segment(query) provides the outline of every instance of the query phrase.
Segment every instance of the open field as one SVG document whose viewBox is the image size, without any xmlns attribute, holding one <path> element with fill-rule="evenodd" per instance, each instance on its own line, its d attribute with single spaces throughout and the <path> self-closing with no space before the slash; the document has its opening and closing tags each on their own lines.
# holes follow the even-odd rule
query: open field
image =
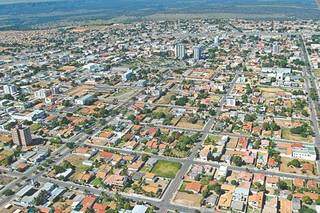
<svg viewBox="0 0 320 213">
<path fill-rule="evenodd" d="M 127 88 L 123 88 L 125 89 L 120 89 L 116 92 L 112 94 L 112 97 L 115 98 L 123 98 L 128 97 L 137 91 L 135 90 L 134 90 Z"/>
<path fill-rule="evenodd" d="M 208 136 L 204 142 L 205 145 L 214 145 L 221 140 L 222 136 L 216 135 L 208 135 Z"/>
<path fill-rule="evenodd" d="M 165 114 L 170 113 L 170 108 L 166 107 L 156 107 L 156 110 L 155 108 L 154 113 L 167 113 Z"/>
<path fill-rule="evenodd" d="M 286 91 L 280 88 L 272 87 L 259 87 L 260 90 L 264 98 L 268 99 L 269 98 L 274 98 L 276 97 L 276 93 L 282 92 L 286 92 Z"/>
<path fill-rule="evenodd" d="M 290 131 L 290 129 L 283 129 L 282 132 L 282 139 L 291 140 L 293 141 L 306 142 L 312 143 L 314 139 L 312 136 L 307 136 L 309 137 L 305 138 L 301 136 L 296 134 L 292 134 Z"/>
<path fill-rule="evenodd" d="M 314 71 L 314 75 L 318 78 L 320 78 L 320 69 L 315 69 Z M 319 1 L 320 1 L 320 0 L 319 0 Z"/>
<path fill-rule="evenodd" d="M 76 155 L 72 155 L 68 156 L 65 160 L 69 162 L 73 165 L 77 167 L 79 167 L 83 164 L 82 163 L 86 158 L 82 156 Z"/>
<path fill-rule="evenodd" d="M 172 92 L 168 92 L 168 93 L 160 98 L 157 102 L 159 104 L 169 104 L 171 101 L 171 96 L 176 95 L 176 93 Z"/>
<path fill-rule="evenodd" d="M 9 176 L 4 175 L 0 175 L 0 185 L 5 185 L 10 183 L 10 182 L 14 180 L 14 178 Z"/>
<path fill-rule="evenodd" d="M 297 168 L 290 166 L 286 165 L 293 159 L 289 158 L 282 157 L 281 160 L 282 162 L 280 166 L 280 172 L 291 173 L 301 174 L 314 175 L 313 171 L 303 171 L 303 169 L 301 168 Z M 314 163 L 309 161 L 304 161 L 300 160 L 300 161 L 302 164 L 305 163 L 310 163 L 314 165 Z M 313 166 L 314 168 L 316 167 L 314 166 Z"/>
<path fill-rule="evenodd" d="M 154 167 L 153 166 L 152 172 L 157 175 L 161 177 L 172 178 L 174 178 L 179 170 L 181 166 L 181 164 L 179 163 L 168 161 L 162 160 L 158 160 Z"/>
<path fill-rule="evenodd" d="M 271 93 L 284 92 L 284 90 L 280 88 L 274 87 L 262 87 L 258 88 L 260 89 L 262 93 Z"/>
<path fill-rule="evenodd" d="M 184 192 L 178 192 L 176 195 L 175 200 L 174 198 L 174 203 L 181 204 L 179 205 L 184 205 L 196 207 L 200 207 L 201 201 L 203 196 L 195 194 L 191 194 Z"/>
<path fill-rule="evenodd" d="M 183 117 L 184 118 L 181 118 L 179 122 L 178 122 L 176 126 L 180 128 L 184 128 L 197 129 L 202 129 L 204 126 L 204 122 L 201 120 L 200 119 L 195 123 L 194 124 L 188 121 L 187 118 Z"/>
</svg>

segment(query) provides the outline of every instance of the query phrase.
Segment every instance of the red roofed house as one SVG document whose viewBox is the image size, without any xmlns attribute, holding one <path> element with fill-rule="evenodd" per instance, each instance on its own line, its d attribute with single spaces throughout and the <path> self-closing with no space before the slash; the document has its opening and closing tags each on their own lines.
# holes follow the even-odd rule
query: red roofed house
<svg viewBox="0 0 320 213">
<path fill-rule="evenodd" d="M 190 191 L 196 193 L 200 193 L 202 188 L 202 185 L 200 183 L 196 182 L 189 182 L 191 183 L 186 183 L 185 189 L 186 191 Z"/>
<path fill-rule="evenodd" d="M 97 199 L 95 195 L 88 195 L 82 200 L 82 204 L 83 208 L 80 210 L 83 212 L 85 212 L 88 208 L 92 208 Z"/>
<path fill-rule="evenodd" d="M 95 212 L 96 213 L 105 213 L 106 209 L 107 209 L 110 207 L 104 204 L 99 203 L 95 203 L 93 207 L 93 209 Z"/>
</svg>

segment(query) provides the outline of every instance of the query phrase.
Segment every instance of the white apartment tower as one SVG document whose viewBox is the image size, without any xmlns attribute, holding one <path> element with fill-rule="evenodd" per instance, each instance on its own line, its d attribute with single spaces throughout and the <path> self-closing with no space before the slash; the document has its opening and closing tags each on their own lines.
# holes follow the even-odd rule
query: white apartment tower
<svg viewBox="0 0 320 213">
<path fill-rule="evenodd" d="M 193 57 L 195 61 L 196 59 L 196 61 L 201 59 L 202 50 L 200 46 L 195 46 L 193 49 Z"/>
<path fill-rule="evenodd" d="M 5 94 L 9 94 L 12 95 L 16 93 L 18 92 L 16 91 L 18 91 L 16 86 L 14 85 L 4 85 L 3 88 Z"/>
<path fill-rule="evenodd" d="M 186 50 L 184 45 L 180 43 L 178 43 L 177 45 L 176 43 L 175 50 L 175 56 L 176 58 L 181 60 L 185 58 L 186 54 Z"/>
</svg>

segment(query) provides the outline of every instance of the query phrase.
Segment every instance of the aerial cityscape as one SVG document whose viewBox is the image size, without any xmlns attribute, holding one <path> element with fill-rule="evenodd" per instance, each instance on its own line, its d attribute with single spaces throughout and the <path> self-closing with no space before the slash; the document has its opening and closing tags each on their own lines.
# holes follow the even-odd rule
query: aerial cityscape
<svg viewBox="0 0 320 213">
<path fill-rule="evenodd" d="M 319 130 L 320 102 L 320 18 L 230 18 L 181 17 L 161 18 L 147 18 L 105 23 L 66 24 L 48 23 L 48 28 L 36 24 L 24 29 L 15 28 L 17 22 L 7 29 L 0 29 L 0 213 L 94 213 L 117 212 L 121 213 L 184 212 L 315 213 L 320 212 L 320 134 Z M 2 5 L 12 5 L 0 2 L 0 15 Z M 18 8 L 27 3 L 16 3 Z"/>
</svg>

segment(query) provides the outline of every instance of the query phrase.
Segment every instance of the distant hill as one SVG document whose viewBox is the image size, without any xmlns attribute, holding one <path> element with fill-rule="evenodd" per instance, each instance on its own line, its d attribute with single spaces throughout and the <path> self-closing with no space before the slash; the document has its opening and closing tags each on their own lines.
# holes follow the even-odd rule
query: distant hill
<svg viewBox="0 0 320 213">
<path fill-rule="evenodd" d="M 294 17 L 299 18 L 320 18 L 320 11 L 315 0 L 0 0 L 0 29 L 21 28 L 27 28 L 39 25 L 44 25 L 79 21 L 105 20 L 121 16 L 135 16 L 142 17 L 159 13 L 164 14 L 168 13 L 173 14 L 182 13 L 186 14 L 190 13 L 203 14 L 213 14 L 220 15 L 233 14 L 233 16 L 260 17 L 290 18 Z"/>
</svg>

